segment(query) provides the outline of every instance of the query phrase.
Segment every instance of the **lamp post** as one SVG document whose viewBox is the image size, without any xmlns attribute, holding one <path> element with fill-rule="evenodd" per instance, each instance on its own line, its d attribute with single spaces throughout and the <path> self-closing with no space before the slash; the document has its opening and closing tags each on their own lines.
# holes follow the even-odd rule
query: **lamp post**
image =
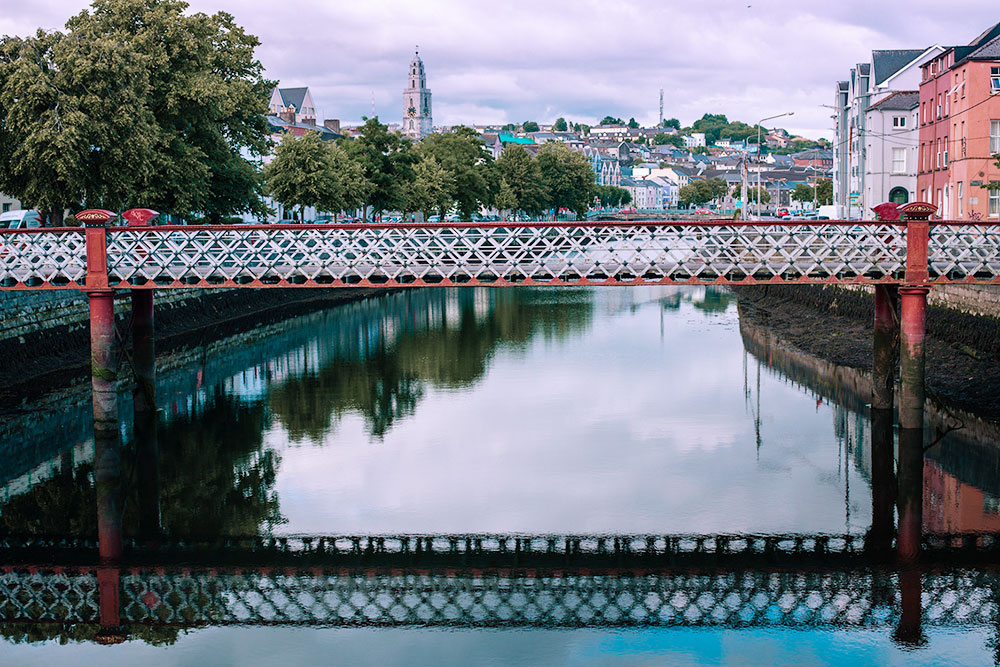
<svg viewBox="0 0 1000 667">
<path fill-rule="evenodd" d="M 757 185 L 756 208 L 756 216 L 758 220 L 760 219 L 761 203 L 761 166 L 762 162 L 761 153 L 761 126 L 763 122 L 783 117 L 794 115 L 794 112 L 788 112 L 761 119 L 757 124 L 757 150 L 758 162 Z"/>
</svg>

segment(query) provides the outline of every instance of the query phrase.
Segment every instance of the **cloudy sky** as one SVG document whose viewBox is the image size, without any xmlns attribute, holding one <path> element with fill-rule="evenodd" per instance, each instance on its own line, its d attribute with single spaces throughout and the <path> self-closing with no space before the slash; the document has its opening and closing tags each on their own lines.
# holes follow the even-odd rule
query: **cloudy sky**
<svg viewBox="0 0 1000 667">
<path fill-rule="evenodd" d="M 374 108 L 384 122 L 401 121 L 407 66 L 417 44 L 426 65 L 436 124 L 551 121 L 560 116 L 590 124 L 607 114 L 656 123 L 660 87 L 665 91 L 664 114 L 688 124 L 708 111 L 752 123 L 766 116 L 794 110 L 795 116 L 780 123 L 790 130 L 815 138 L 832 136 L 830 111 L 819 105 L 832 103 L 834 81 L 845 78 L 852 64 L 865 59 L 871 50 L 964 44 L 1000 19 L 994 4 L 980 0 L 954 0 L 945 8 L 927 0 L 818 2 L 814 0 L 701 0 L 697 2 L 630 0 L 508 0 L 502 4 L 467 0 L 366 0 L 362 2 L 233 0 L 191 0 L 192 11 L 227 11 L 263 42 L 258 54 L 269 75 L 285 86 L 309 85 L 321 115 L 355 123 Z M 28 34 L 38 27 L 55 30 L 89 3 L 85 0 L 38 0 L 22 2 L 6 1 L 0 20 L 0 34 Z"/>
</svg>

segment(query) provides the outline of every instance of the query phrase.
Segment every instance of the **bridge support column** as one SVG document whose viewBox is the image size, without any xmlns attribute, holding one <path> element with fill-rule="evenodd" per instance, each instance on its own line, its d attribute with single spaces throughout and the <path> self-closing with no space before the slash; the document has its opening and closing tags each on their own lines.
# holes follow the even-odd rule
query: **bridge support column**
<svg viewBox="0 0 1000 667">
<path fill-rule="evenodd" d="M 120 469 L 120 442 L 117 397 L 117 362 L 114 343 L 114 294 L 112 290 L 87 293 L 90 303 L 91 359 L 95 456 L 95 486 L 97 501 L 99 548 L 102 561 L 114 561 L 120 558 L 122 549 Z"/>
<path fill-rule="evenodd" d="M 155 372 L 154 316 L 154 294 L 152 290 L 131 290 L 133 358 L 132 363 L 135 376 L 135 386 L 133 392 L 133 411 L 138 475 L 139 537 L 145 540 L 154 540 L 159 536 L 160 527 L 156 389 Z"/>
<path fill-rule="evenodd" d="M 922 517 L 923 443 L 925 360 L 924 356 L 925 318 L 927 289 L 923 287 L 903 287 L 901 291 L 902 297 L 900 375 L 898 482 L 899 505 L 897 547 L 898 556 L 905 561 L 914 561 L 919 557 L 921 541 Z"/>
<path fill-rule="evenodd" d="M 876 285 L 875 290 L 875 308 L 873 346 L 873 381 L 871 405 L 873 409 L 887 409 L 891 411 L 894 406 L 894 391 L 896 372 L 899 356 L 899 324 L 896 313 L 898 298 L 898 287 L 894 285 Z"/>
</svg>

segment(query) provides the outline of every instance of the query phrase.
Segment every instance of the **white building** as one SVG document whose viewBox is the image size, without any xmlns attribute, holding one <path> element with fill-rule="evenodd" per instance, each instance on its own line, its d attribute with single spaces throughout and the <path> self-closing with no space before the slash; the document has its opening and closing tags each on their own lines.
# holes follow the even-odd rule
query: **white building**
<svg viewBox="0 0 1000 667">
<path fill-rule="evenodd" d="M 685 148 L 705 147 L 706 145 L 705 133 L 693 133 L 689 135 L 682 136 Z"/>
<path fill-rule="evenodd" d="M 894 93 L 918 90 L 921 77 L 920 66 L 943 52 L 943 47 L 936 45 L 925 49 L 881 50 L 872 51 L 870 58 L 850 69 L 849 80 L 838 82 L 835 97 L 834 110 L 835 130 L 833 178 L 834 203 L 837 218 L 861 219 L 873 217 L 870 208 L 882 202 L 869 200 L 866 196 L 866 175 L 869 171 L 867 164 L 871 150 L 881 152 L 880 138 L 867 127 L 867 110 Z"/>
<path fill-rule="evenodd" d="M 408 86 L 403 92 L 403 134 L 411 139 L 418 140 L 430 135 L 433 130 L 431 104 L 431 92 L 426 85 L 426 77 L 423 63 L 417 52 L 410 64 L 408 74 Z"/>
<path fill-rule="evenodd" d="M 919 132 L 918 123 L 919 91 L 895 92 L 866 109 L 865 161 L 864 186 L 864 201 L 868 204 L 863 217 L 869 219 L 875 217 L 870 208 L 886 201 L 901 204 L 916 200 Z"/>
</svg>

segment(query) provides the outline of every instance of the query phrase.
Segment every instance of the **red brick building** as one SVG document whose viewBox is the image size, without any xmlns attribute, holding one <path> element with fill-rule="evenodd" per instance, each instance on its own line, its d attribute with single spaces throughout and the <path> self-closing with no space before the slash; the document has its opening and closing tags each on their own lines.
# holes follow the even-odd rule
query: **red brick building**
<svg viewBox="0 0 1000 667">
<path fill-rule="evenodd" d="M 938 216 L 948 219 L 1000 219 L 1000 190 L 987 190 L 980 186 L 993 181 L 1000 181 L 1000 169 L 996 165 L 996 154 L 1000 154 L 1000 24 L 996 24 L 966 46 L 950 47 L 937 57 L 923 65 L 920 89 L 917 197 L 938 206 Z"/>
</svg>

